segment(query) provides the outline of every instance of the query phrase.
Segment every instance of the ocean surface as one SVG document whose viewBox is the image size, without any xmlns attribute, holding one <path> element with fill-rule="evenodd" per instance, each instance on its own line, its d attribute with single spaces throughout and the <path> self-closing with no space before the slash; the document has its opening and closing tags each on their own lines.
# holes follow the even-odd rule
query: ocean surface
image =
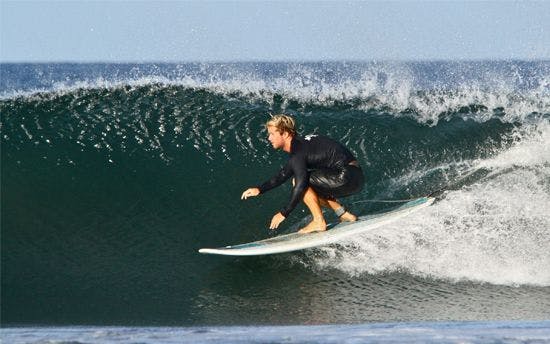
<svg viewBox="0 0 550 344">
<path fill-rule="evenodd" d="M 550 61 L 458 62 L 207 63 L 158 64 L 0 64 L 1 200 L 1 335 L 13 342 L 38 342 L 50 339 L 72 342 L 115 342 L 117 334 L 135 331 L 140 341 L 156 330 L 180 338 L 183 332 L 203 336 L 195 340 L 208 342 L 212 331 L 227 339 L 242 329 L 251 341 L 268 338 L 269 329 L 293 329 L 289 342 L 330 342 L 331 335 L 371 333 L 401 327 L 388 342 L 411 332 L 442 335 L 470 326 L 499 342 L 550 339 Z M 399 221 L 335 245 L 280 255 L 241 258 L 200 255 L 197 249 L 242 243 L 296 230 L 308 221 L 308 212 L 301 204 L 275 233 L 268 231 L 269 220 L 289 200 L 289 184 L 248 201 L 240 201 L 241 192 L 268 179 L 285 163 L 286 155 L 269 147 L 263 123 L 276 112 L 294 115 L 301 134 L 316 133 L 328 135 L 348 145 L 362 166 L 367 180 L 363 192 L 341 200 L 352 212 L 361 215 L 387 210 L 399 204 L 380 200 L 402 200 L 437 193 L 436 203 Z M 94 333 L 115 335 L 94 340 Z M 312 337 L 315 333 L 328 333 L 324 338 Z M 62 335 L 77 330 L 76 338 Z M 328 221 L 338 220 L 328 211 Z"/>
</svg>

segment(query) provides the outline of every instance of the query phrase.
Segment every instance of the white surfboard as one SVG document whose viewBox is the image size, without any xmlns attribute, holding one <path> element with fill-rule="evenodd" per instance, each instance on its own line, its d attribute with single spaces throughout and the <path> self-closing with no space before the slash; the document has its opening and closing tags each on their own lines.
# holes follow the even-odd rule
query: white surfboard
<svg viewBox="0 0 550 344">
<path fill-rule="evenodd" d="M 238 256 L 245 256 L 264 255 L 289 252 L 310 248 L 322 246 L 337 242 L 347 237 L 365 232 L 392 222 L 409 214 L 432 204 L 435 199 L 430 197 L 423 197 L 408 202 L 392 210 L 381 213 L 359 217 L 357 221 L 338 224 L 329 230 L 322 232 L 317 232 L 305 234 L 293 233 L 253 242 L 236 245 L 217 248 L 203 248 L 199 250 L 199 253 Z"/>
</svg>

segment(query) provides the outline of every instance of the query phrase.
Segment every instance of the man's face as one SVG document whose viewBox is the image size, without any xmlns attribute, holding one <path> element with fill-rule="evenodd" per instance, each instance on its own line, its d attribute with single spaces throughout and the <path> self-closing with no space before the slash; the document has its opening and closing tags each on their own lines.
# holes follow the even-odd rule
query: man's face
<svg viewBox="0 0 550 344">
<path fill-rule="evenodd" d="M 285 137 L 289 135 L 286 133 L 281 134 L 277 129 L 277 128 L 272 126 L 268 126 L 267 130 L 268 132 L 268 140 L 272 145 L 274 149 L 281 149 L 284 147 L 285 141 Z"/>
</svg>

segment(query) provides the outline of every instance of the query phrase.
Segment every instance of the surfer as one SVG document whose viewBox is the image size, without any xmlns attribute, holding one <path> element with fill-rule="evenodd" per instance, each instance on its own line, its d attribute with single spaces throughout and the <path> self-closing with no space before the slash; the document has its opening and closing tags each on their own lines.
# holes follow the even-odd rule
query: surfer
<svg viewBox="0 0 550 344">
<path fill-rule="evenodd" d="M 273 216 L 269 229 L 276 229 L 280 225 L 302 199 L 314 218 L 308 225 L 298 231 L 304 233 L 325 231 L 327 226 L 322 212 L 321 207 L 333 209 L 341 221 L 356 221 L 357 217 L 348 211 L 338 202 L 337 198 L 347 196 L 358 192 L 363 188 L 364 180 L 364 175 L 356 159 L 348 149 L 338 142 L 322 135 L 308 135 L 302 138 L 296 134 L 294 119 L 287 115 L 282 114 L 273 116 L 266 124 L 268 139 L 274 149 L 281 149 L 290 154 L 288 162 L 275 176 L 259 186 L 247 189 L 242 194 L 241 199 L 260 195 L 282 184 L 292 176 L 293 187 L 290 200 L 286 206 Z"/>
</svg>

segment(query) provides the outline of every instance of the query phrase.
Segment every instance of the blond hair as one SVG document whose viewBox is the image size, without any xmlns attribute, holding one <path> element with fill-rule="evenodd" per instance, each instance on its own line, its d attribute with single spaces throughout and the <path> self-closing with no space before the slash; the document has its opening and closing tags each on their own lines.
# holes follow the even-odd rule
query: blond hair
<svg viewBox="0 0 550 344">
<path fill-rule="evenodd" d="M 286 132 L 295 137 L 296 132 L 295 127 L 295 120 L 290 116 L 283 114 L 279 114 L 277 115 L 272 115 L 270 120 L 265 123 L 266 128 L 271 126 L 274 127 L 282 134 Z"/>
</svg>

